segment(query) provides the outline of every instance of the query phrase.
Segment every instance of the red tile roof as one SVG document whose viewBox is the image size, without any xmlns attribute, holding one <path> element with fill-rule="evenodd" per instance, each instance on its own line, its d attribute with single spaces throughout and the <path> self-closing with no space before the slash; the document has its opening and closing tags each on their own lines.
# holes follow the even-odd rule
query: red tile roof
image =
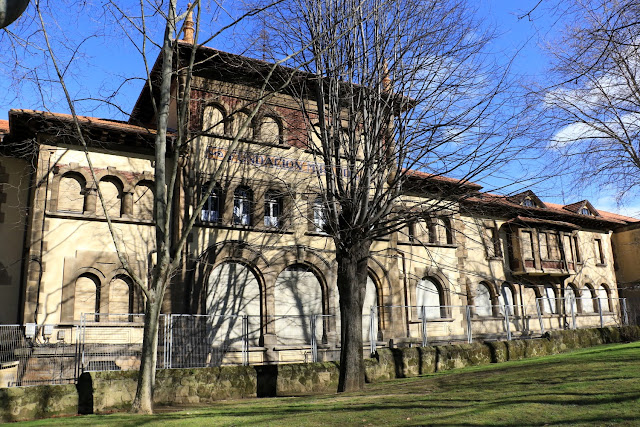
<svg viewBox="0 0 640 427">
<path fill-rule="evenodd" d="M 6 120 L 0 120 L 0 133 L 8 133 L 9 131 L 9 122 Z"/>
<path fill-rule="evenodd" d="M 453 184 L 461 185 L 469 188 L 478 189 L 478 190 L 482 188 L 482 186 L 467 180 L 461 180 L 444 176 L 433 174 L 415 170 L 404 170 L 407 177 L 431 180 L 440 181 Z"/>
<path fill-rule="evenodd" d="M 488 193 L 478 193 L 467 198 L 466 201 L 474 203 L 503 206 L 507 208 L 525 209 L 529 212 L 534 213 L 540 213 L 549 212 L 562 215 L 575 220 L 581 220 L 588 219 L 603 222 L 611 222 L 621 224 L 632 222 L 640 222 L 640 219 L 633 218 L 599 210 L 600 216 L 587 216 L 572 212 L 566 209 L 564 205 L 547 202 L 545 202 L 546 208 L 530 207 L 524 207 L 509 200 L 508 196 L 504 196 Z"/>
<path fill-rule="evenodd" d="M 94 126 L 127 132 L 133 132 L 143 134 L 156 134 L 156 130 L 129 124 L 124 122 L 85 116 L 77 116 L 79 124 Z M 26 115 L 49 120 L 58 120 L 66 122 L 73 122 L 73 116 L 69 114 L 55 113 L 25 109 L 11 109 L 8 115 Z"/>
</svg>

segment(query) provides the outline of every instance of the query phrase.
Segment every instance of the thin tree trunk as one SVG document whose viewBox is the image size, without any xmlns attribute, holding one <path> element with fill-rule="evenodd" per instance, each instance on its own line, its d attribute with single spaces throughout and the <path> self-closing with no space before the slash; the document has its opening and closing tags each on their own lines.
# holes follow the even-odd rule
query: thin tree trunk
<svg viewBox="0 0 640 427">
<path fill-rule="evenodd" d="M 342 325 L 341 332 L 340 374 L 339 379 L 338 392 L 353 391 L 361 390 L 364 385 L 364 372 L 362 326 L 362 311 L 367 282 L 368 260 L 370 252 L 370 241 L 364 239 L 336 252 L 338 265 L 337 282 L 340 300 L 340 312 Z"/>
<path fill-rule="evenodd" d="M 157 348 L 160 308 L 161 304 L 158 304 L 154 301 L 157 297 L 154 292 L 149 292 L 154 298 L 147 298 L 145 305 L 146 307 L 144 321 L 144 334 L 141 358 L 141 363 L 136 395 L 132 405 L 131 412 L 143 414 L 149 414 L 153 413 L 153 393 L 155 382 L 155 375 L 157 360 Z"/>
</svg>

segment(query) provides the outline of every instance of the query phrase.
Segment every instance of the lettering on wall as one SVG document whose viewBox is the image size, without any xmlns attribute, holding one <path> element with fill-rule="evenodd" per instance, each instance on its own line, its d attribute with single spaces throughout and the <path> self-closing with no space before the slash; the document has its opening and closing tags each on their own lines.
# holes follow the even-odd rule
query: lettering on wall
<svg viewBox="0 0 640 427">
<path fill-rule="evenodd" d="M 253 165 L 259 167 L 273 168 L 313 174 L 325 174 L 326 170 L 325 165 L 321 163 L 306 161 L 273 155 L 262 154 L 249 151 L 232 151 L 227 161 L 235 163 Z M 222 161 L 227 153 L 226 149 L 209 145 L 206 151 L 206 158 L 213 160 Z M 346 168 L 339 168 L 339 172 L 343 177 L 351 177 L 351 171 Z"/>
</svg>

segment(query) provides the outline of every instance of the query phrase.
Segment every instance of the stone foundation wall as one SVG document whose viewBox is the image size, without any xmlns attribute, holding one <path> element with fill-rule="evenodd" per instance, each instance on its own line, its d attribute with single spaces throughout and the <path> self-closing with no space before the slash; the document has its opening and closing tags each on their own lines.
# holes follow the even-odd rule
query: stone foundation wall
<svg viewBox="0 0 640 427">
<path fill-rule="evenodd" d="M 538 339 L 408 348 L 380 348 L 374 357 L 365 359 L 365 376 L 368 383 L 397 378 L 406 378 L 452 369 L 554 354 L 604 344 L 640 340 L 640 327 L 629 327 L 550 332 Z M 335 361 L 318 363 L 161 370 L 157 373 L 154 403 L 162 405 L 208 403 L 218 400 L 236 398 L 301 395 L 315 393 L 332 393 L 338 388 L 339 366 Z M 54 415 L 100 413 L 129 408 L 135 394 L 137 370 L 120 372 L 87 372 L 81 376 L 76 389 L 74 385 L 22 387 L 0 389 L 0 416 L 3 422 L 40 418 Z"/>
<path fill-rule="evenodd" d="M 61 415 L 74 415 L 78 413 L 78 393 L 75 385 L 44 385 L 42 386 L 0 388 L 0 422 L 24 421 Z"/>
</svg>

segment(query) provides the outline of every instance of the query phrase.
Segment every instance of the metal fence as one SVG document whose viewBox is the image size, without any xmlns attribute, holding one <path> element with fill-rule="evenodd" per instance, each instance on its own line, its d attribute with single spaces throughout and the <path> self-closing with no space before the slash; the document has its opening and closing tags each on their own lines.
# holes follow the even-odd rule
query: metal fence
<svg viewBox="0 0 640 427">
<path fill-rule="evenodd" d="M 75 343 L 69 344 L 65 343 L 62 334 L 53 343 L 51 339 L 54 331 L 53 325 L 44 325 L 28 324 L 26 325 L 0 325 L 0 387 L 48 384 L 63 384 L 75 382 L 78 374 L 77 367 L 77 360 L 78 350 Z"/>
<path fill-rule="evenodd" d="M 305 316 L 282 315 L 269 317 L 263 326 L 261 316 L 241 315 L 200 315 L 173 314 L 163 316 L 159 340 L 159 351 L 163 353 L 162 366 L 166 368 L 185 368 L 279 362 L 308 362 L 320 360 L 323 348 L 329 345 L 327 334 L 329 327 L 328 322 L 333 316 L 316 314 Z M 267 346 L 278 351 L 265 352 Z"/>
<path fill-rule="evenodd" d="M 144 314 L 82 313 L 77 338 L 79 371 L 104 371 L 138 369 L 140 365 L 140 358 L 142 350 L 144 323 Z"/>
<path fill-rule="evenodd" d="M 575 298 L 543 298 L 537 299 L 534 305 L 515 304 L 472 306 L 383 306 L 371 307 L 369 331 L 370 348 L 372 353 L 381 345 L 418 345 L 423 346 L 440 343 L 466 342 L 471 343 L 475 340 L 490 340 L 538 337 L 551 330 L 572 329 L 629 325 L 630 319 L 625 298 L 591 299 L 582 299 L 579 304 Z M 380 340 L 380 329 L 389 338 L 387 342 Z"/>
<path fill-rule="evenodd" d="M 534 305 L 438 306 L 374 306 L 364 310 L 362 319 L 364 351 L 374 353 L 380 346 L 424 346 L 432 344 L 537 337 L 550 330 L 629 325 L 630 317 L 625 299 L 605 299 L 537 298 Z M 234 316 L 167 314 L 160 316 L 157 361 L 158 368 L 184 368 L 338 360 L 340 348 L 339 319 L 333 316 L 316 314 L 303 316 L 260 316 L 240 315 Z M 144 314 L 120 314 L 84 313 L 78 326 L 62 328 L 51 325 L 0 325 L 0 386 L 73 383 L 82 372 L 138 369 L 140 365 L 144 327 Z"/>
</svg>

